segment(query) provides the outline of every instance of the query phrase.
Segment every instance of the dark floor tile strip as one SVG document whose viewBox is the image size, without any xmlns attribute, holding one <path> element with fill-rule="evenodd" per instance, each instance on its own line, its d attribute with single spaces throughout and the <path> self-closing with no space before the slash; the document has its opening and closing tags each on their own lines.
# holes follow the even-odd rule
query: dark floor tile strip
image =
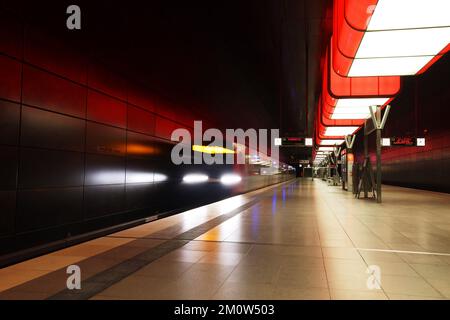
<svg viewBox="0 0 450 320">
<path fill-rule="evenodd" d="M 66 289 L 51 296 L 47 299 L 54 300 L 86 300 L 100 293 L 121 280 L 129 276 L 152 262 L 173 251 L 183 246 L 221 223 L 250 208 L 259 202 L 257 198 L 239 207 L 226 214 L 217 217 L 185 232 L 167 241 L 117 265 L 93 276 L 82 282 L 82 288 L 79 290 L 70 290 Z"/>
</svg>

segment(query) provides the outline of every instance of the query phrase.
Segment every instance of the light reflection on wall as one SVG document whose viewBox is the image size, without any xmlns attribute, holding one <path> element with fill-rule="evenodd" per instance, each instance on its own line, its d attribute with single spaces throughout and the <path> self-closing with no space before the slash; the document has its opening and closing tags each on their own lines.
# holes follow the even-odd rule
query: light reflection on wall
<svg viewBox="0 0 450 320">
<path fill-rule="evenodd" d="M 161 153 L 161 150 L 155 147 L 148 146 L 136 144 L 128 144 L 127 147 L 127 152 L 128 154 L 137 155 L 156 155 Z"/>
<path fill-rule="evenodd" d="M 148 172 L 138 172 L 127 172 L 126 177 L 126 183 L 153 183 L 166 181 L 168 178 L 166 175 L 158 173 Z M 123 171 L 101 171 L 94 174 L 92 178 L 93 184 L 101 185 L 108 184 L 120 184 L 124 182 L 124 175 Z"/>
<path fill-rule="evenodd" d="M 158 173 L 148 172 L 127 172 L 127 183 L 152 183 L 163 182 L 167 180 L 168 178 L 166 175 Z"/>
<path fill-rule="evenodd" d="M 92 177 L 92 184 L 96 185 L 113 184 L 120 184 L 124 183 L 125 177 L 124 172 L 120 170 L 116 171 L 99 171 L 93 174 Z"/>
</svg>

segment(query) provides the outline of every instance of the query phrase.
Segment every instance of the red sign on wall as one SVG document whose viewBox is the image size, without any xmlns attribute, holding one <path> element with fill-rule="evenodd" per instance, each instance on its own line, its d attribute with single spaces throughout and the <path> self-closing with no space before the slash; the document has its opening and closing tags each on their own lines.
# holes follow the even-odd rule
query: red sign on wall
<svg viewBox="0 0 450 320">
<path fill-rule="evenodd" d="M 395 138 L 391 138 L 391 145 L 400 146 L 415 146 L 416 142 L 416 139 L 412 137 L 393 137 Z"/>
</svg>

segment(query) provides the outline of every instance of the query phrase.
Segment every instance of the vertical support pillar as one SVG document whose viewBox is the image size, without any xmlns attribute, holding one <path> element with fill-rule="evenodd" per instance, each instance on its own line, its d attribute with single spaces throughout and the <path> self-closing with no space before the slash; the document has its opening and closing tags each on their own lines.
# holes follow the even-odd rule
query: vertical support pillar
<svg viewBox="0 0 450 320">
<path fill-rule="evenodd" d="M 349 191 L 353 193 L 355 193 L 354 189 L 355 187 L 353 183 L 353 167 L 354 159 L 353 150 L 353 146 L 355 142 L 356 136 L 354 135 L 348 135 L 346 136 L 345 137 L 345 141 L 347 149 L 345 165 L 346 169 L 347 181 L 347 191 Z"/>
<path fill-rule="evenodd" d="M 369 158 L 368 143 L 368 135 L 366 134 L 367 128 L 367 123 L 365 123 L 364 126 L 364 142 L 363 140 L 364 146 L 364 157 L 365 161 Z M 368 198 L 368 193 L 367 184 L 365 180 L 363 183 L 364 194 L 364 198 Z"/>
<path fill-rule="evenodd" d="M 381 180 L 382 176 L 381 163 L 381 134 L 382 128 L 378 125 L 376 132 L 376 159 L 377 165 L 376 163 L 377 172 L 376 179 L 377 187 L 376 191 L 377 197 L 377 202 L 380 203 L 382 202 Z M 381 106 L 377 106 L 376 113 L 377 124 L 382 122 L 381 113 Z"/>
</svg>

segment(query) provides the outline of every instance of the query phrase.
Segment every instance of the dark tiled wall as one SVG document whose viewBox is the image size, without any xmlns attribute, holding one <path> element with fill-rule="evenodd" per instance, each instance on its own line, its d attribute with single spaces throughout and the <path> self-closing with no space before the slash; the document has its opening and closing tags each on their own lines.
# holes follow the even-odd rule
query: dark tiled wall
<svg viewBox="0 0 450 320">
<path fill-rule="evenodd" d="M 85 44 L 79 45 L 83 50 L 73 49 L 73 43 L 80 40 L 76 36 L 66 41 L 23 21 L 20 12 L 0 11 L 0 235 L 3 251 L 12 251 L 27 234 L 36 234 L 36 243 L 48 241 L 46 231 L 65 226 L 70 226 L 110 216 L 125 215 L 134 210 L 150 208 L 154 212 L 171 208 L 176 202 L 162 203 L 155 195 L 156 186 L 148 177 L 154 172 L 169 175 L 176 181 L 177 171 L 170 167 L 167 156 L 170 149 L 168 140 L 173 129 L 183 127 L 191 130 L 195 116 L 192 112 L 180 112 L 180 108 L 154 95 L 150 95 L 147 90 L 119 76 L 95 61 L 88 55 Z M 87 231 L 77 227 L 68 227 L 53 235 L 55 239 L 73 232 Z M 109 225 L 122 220 L 109 218 L 98 225 Z M 161 190 L 172 186 L 169 182 L 161 185 Z"/>
<path fill-rule="evenodd" d="M 193 169 L 172 165 L 170 158 L 171 146 L 170 137 L 173 130 L 180 127 L 192 130 L 193 120 L 203 120 L 205 127 L 211 126 L 209 122 L 185 106 L 178 105 L 150 92 L 145 86 L 120 76 L 109 64 L 99 63 L 98 54 L 93 53 L 82 33 L 67 33 L 62 37 L 44 26 L 40 29 L 14 6 L 15 2 L 0 2 L 0 256 L 23 249 L 155 214 L 206 203 L 234 194 L 262 187 L 289 179 L 289 175 L 247 177 L 237 188 L 226 188 L 217 183 L 209 183 L 202 186 L 186 186 L 179 184 L 184 170 Z M 215 180 L 222 170 L 234 170 L 225 166 L 202 168 L 197 165 L 196 170 L 206 170 Z M 151 182 L 153 174 L 167 177 L 167 181 Z M 14 11 L 5 12 L 1 10 L 3 4 L 13 4 Z"/>
</svg>

